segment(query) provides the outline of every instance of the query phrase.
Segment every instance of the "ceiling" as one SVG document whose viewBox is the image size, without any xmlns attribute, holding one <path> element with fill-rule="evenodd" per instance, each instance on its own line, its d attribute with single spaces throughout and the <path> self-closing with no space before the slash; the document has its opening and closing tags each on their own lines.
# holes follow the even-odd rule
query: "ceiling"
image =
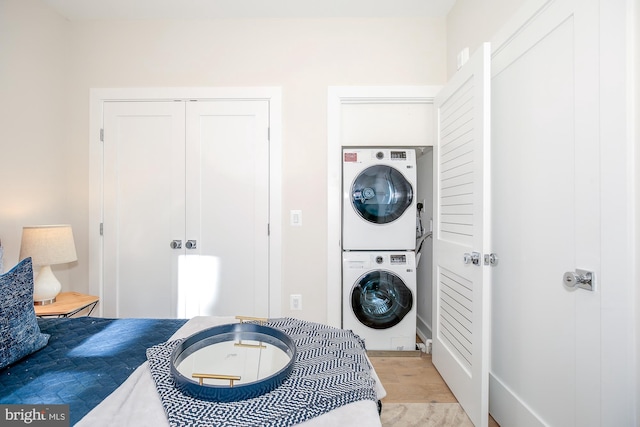
<svg viewBox="0 0 640 427">
<path fill-rule="evenodd" d="M 456 0 L 41 0 L 69 20 L 134 20 L 157 19 L 205 19 L 228 18 L 302 18 L 352 17 L 445 17 Z"/>
</svg>

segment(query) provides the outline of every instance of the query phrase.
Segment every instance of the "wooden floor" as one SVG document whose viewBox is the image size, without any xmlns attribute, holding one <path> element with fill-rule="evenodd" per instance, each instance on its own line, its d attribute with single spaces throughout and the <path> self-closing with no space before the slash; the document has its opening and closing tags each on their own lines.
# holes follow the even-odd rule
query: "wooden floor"
<svg viewBox="0 0 640 427">
<path fill-rule="evenodd" d="M 386 403 L 457 403 L 456 399 L 432 363 L 430 354 L 420 353 L 419 357 L 402 357 L 370 355 L 369 357 L 387 393 L 386 397 L 381 402 Z M 500 427 L 490 416 L 489 427 Z"/>
</svg>

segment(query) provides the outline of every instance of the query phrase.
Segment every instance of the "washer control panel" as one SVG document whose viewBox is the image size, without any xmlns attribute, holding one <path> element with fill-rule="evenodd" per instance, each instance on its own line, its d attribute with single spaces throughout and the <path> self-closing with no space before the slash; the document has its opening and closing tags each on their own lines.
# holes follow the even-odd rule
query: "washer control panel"
<svg viewBox="0 0 640 427">
<path fill-rule="evenodd" d="M 399 265 L 406 264 L 407 262 L 406 255 L 402 254 L 393 254 L 391 255 L 390 256 L 390 263 L 393 265 Z"/>
</svg>

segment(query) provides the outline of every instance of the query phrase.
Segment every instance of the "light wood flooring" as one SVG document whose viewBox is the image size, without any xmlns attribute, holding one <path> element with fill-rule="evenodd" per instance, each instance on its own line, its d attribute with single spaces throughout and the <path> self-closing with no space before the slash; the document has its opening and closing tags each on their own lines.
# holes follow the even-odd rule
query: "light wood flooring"
<svg viewBox="0 0 640 427">
<path fill-rule="evenodd" d="M 457 403 L 456 399 L 432 363 L 430 354 L 421 353 L 417 356 L 381 356 L 372 352 L 369 357 L 387 393 L 386 397 L 382 399 L 383 407 L 385 403 Z M 489 427 L 500 427 L 490 416 Z"/>
</svg>

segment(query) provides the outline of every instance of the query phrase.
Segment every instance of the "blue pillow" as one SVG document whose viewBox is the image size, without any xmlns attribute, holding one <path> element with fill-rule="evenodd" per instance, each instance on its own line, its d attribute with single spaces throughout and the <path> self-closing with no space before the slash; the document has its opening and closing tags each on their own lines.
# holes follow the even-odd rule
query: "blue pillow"
<svg viewBox="0 0 640 427">
<path fill-rule="evenodd" d="M 49 335 L 41 333 L 36 318 L 33 302 L 33 272 L 31 258 L 25 258 L 7 273 L 0 275 L 0 369 L 5 367 L 42 348 L 48 344 Z"/>
</svg>

